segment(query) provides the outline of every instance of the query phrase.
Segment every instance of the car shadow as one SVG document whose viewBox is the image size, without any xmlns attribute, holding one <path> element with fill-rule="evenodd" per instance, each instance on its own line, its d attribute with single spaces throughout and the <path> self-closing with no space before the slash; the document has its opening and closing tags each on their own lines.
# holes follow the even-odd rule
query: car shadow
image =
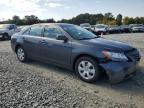
<svg viewBox="0 0 144 108">
<path fill-rule="evenodd" d="M 144 67 L 139 67 L 137 71 L 136 76 L 135 76 L 132 78 L 121 82 L 116 84 L 111 84 L 110 85 L 109 80 L 106 74 L 102 75 L 104 76 L 100 78 L 100 80 L 94 83 L 86 83 L 82 81 L 76 76 L 75 72 L 69 70 L 53 65 L 46 63 L 41 62 L 32 60 L 32 61 L 28 63 L 29 65 L 36 66 L 48 69 L 50 71 L 54 72 L 56 74 L 58 73 L 70 78 L 71 80 L 75 80 L 80 82 L 86 86 L 84 87 L 90 86 L 94 86 L 94 88 L 98 86 L 104 88 L 108 88 L 112 89 L 116 91 L 127 93 L 133 93 L 137 95 L 141 95 L 143 94 L 144 96 Z"/>
</svg>

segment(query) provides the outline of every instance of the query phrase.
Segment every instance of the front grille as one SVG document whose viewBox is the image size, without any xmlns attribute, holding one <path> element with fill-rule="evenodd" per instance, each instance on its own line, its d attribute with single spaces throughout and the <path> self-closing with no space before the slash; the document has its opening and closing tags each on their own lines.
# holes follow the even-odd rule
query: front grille
<svg viewBox="0 0 144 108">
<path fill-rule="evenodd" d="M 127 56 L 130 61 L 140 61 L 140 57 L 141 59 L 139 52 L 138 53 L 137 49 L 133 49 L 131 50 L 125 51 L 125 55 Z"/>
</svg>

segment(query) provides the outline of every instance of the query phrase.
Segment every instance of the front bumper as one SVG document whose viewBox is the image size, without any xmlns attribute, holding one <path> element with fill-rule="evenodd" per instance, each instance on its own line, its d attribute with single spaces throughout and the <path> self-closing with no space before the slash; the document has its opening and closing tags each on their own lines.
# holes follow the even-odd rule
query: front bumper
<svg viewBox="0 0 144 108">
<path fill-rule="evenodd" d="M 107 31 L 93 31 L 93 33 L 97 35 L 102 35 L 100 34 L 106 35 Z"/>
<path fill-rule="evenodd" d="M 111 62 L 100 64 L 103 68 L 104 69 L 105 69 L 108 76 L 109 76 L 110 82 L 111 83 L 118 83 L 135 75 L 138 63 L 139 62 L 115 62 L 111 61 Z"/>
</svg>

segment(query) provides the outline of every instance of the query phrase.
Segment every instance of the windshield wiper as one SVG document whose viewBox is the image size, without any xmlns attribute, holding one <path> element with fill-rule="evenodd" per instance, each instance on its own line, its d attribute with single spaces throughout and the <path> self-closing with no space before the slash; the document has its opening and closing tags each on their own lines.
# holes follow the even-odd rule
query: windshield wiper
<svg viewBox="0 0 144 108">
<path fill-rule="evenodd" d="M 94 37 L 93 36 L 93 40 L 95 38 L 101 38 L 98 36 Z"/>
<path fill-rule="evenodd" d="M 100 38 L 98 37 L 94 37 L 90 38 L 81 38 L 77 40 L 85 40 L 89 39 Z"/>
</svg>

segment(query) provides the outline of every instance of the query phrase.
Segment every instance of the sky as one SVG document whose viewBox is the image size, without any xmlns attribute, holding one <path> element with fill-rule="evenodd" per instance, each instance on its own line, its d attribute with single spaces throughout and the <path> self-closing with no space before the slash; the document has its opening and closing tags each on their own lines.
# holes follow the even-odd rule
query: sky
<svg viewBox="0 0 144 108">
<path fill-rule="evenodd" d="M 56 20 L 64 19 L 68 19 L 74 17 L 79 14 L 84 13 L 89 13 L 93 14 L 100 13 L 104 13 L 102 14 L 109 12 L 113 13 L 114 15 L 115 16 L 120 13 L 124 16 L 135 17 L 139 16 L 139 17 L 143 16 L 144 18 L 144 0 L 0 0 L 0 20 L 6 20 L 12 18 L 12 16 L 17 15 L 21 17 L 19 18 L 23 18 L 26 15 L 32 15 L 32 14 L 37 16 L 41 19 L 46 19 L 53 18 Z"/>
</svg>

